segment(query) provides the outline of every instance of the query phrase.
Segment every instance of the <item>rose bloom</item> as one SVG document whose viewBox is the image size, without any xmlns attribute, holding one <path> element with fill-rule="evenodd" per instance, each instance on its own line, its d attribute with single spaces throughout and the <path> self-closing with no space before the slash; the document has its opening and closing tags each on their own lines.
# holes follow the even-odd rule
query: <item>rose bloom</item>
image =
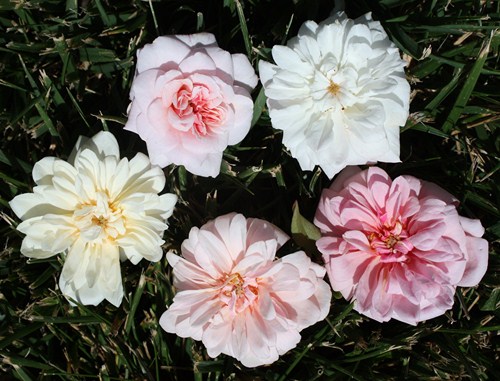
<svg viewBox="0 0 500 381">
<path fill-rule="evenodd" d="M 237 359 L 248 368 L 272 363 L 282 354 L 295 347 L 300 340 L 299 331 L 325 318 L 329 310 L 331 297 L 330 287 L 322 279 L 325 274 L 324 268 L 312 262 L 302 250 L 275 260 L 276 251 L 290 238 L 271 223 L 258 219 L 246 219 L 243 215 L 233 213 L 216 218 L 198 229 L 194 227 L 182 245 L 182 257 L 169 252 L 166 257 L 173 268 L 174 284 L 178 291 L 172 304 L 160 318 L 160 325 L 168 332 L 202 341 L 211 357 L 224 353 Z"/>
<path fill-rule="evenodd" d="M 478 284 L 486 271 L 488 259 L 488 242 L 481 238 L 485 230 L 479 221 L 459 216 L 456 209 L 458 202 L 454 197 L 437 185 L 409 176 L 400 176 L 393 180 L 382 169 L 374 167 L 362 171 L 358 168 L 349 167 L 340 174 L 329 189 L 323 191 L 315 217 L 315 224 L 321 229 L 322 237 L 317 242 L 317 247 L 323 254 L 331 286 L 349 300 L 353 299 L 357 311 L 380 322 L 387 321 L 392 318 L 414 325 L 418 322 L 439 316 L 452 307 L 456 286 L 470 287 Z"/>
<path fill-rule="evenodd" d="M 404 125 L 408 116 L 410 88 L 404 73 L 405 62 L 401 59 L 398 49 L 388 38 L 380 23 L 372 20 L 370 12 L 355 20 L 348 19 L 344 13 L 339 13 L 318 24 L 309 20 L 301 26 L 297 37 L 291 39 L 286 46 L 275 45 L 272 49 L 272 55 L 276 65 L 263 61 L 259 62 L 259 74 L 264 87 L 273 128 L 283 130 L 283 142 L 304 170 L 311 170 L 318 164 L 330 179 L 347 165 L 355 165 L 378 161 L 399 162 L 399 127 Z"/>
<path fill-rule="evenodd" d="M 222 160 L 222 154 L 226 147 L 240 142 L 249 131 L 253 110 L 253 102 L 249 92 L 256 86 L 258 79 L 248 59 L 243 54 L 231 54 L 218 47 L 214 35 L 207 33 L 166 36 L 156 38 L 152 44 L 148 44 L 138 51 L 136 73 L 130 93 L 131 102 L 125 129 L 137 133 L 146 143 L 151 162 L 164 167 L 170 164 L 184 165 L 187 170 L 196 175 L 216 177 L 219 173 Z"/>
<path fill-rule="evenodd" d="M 122 303 L 123 291 L 119 260 L 128 259 L 136 265 L 142 258 L 157 262 L 162 256 L 162 235 L 167 226 L 165 221 L 172 214 L 177 198 L 174 194 L 157 195 L 165 186 L 165 176 L 159 167 L 151 165 L 147 156 L 139 153 L 130 161 L 126 158 L 120 159 L 118 143 L 110 132 L 100 132 L 91 139 L 80 137 L 68 162 L 54 157 L 46 157 L 34 164 L 33 177 L 36 184 L 32 193 L 18 195 L 10 203 L 12 210 L 23 222 L 16 228 L 26 235 L 22 242 L 21 251 L 24 255 L 34 258 L 47 258 L 63 252 L 65 259 L 58 286 L 65 296 L 86 305 L 98 305 L 104 298 L 117 307 Z"/>
</svg>

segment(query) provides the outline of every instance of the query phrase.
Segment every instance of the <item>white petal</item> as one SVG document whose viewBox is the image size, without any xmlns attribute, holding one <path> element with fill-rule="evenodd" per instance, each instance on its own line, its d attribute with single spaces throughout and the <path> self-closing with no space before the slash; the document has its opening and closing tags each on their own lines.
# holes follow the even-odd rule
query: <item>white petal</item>
<svg viewBox="0 0 500 381">
<path fill-rule="evenodd" d="M 261 81 L 264 85 L 264 87 L 268 87 L 267 86 L 272 80 L 276 73 L 280 70 L 277 66 L 270 63 L 266 61 L 260 60 L 258 65 L 259 69 L 259 76 Z"/>
<path fill-rule="evenodd" d="M 273 127 L 283 130 L 283 142 L 304 170 L 311 170 L 318 164 L 330 178 L 346 166 L 378 161 L 399 162 L 399 127 L 404 124 L 408 116 L 410 88 L 405 78 L 404 64 L 395 45 L 390 41 L 379 23 L 372 20 L 369 14 L 355 21 L 347 19 L 344 13 L 338 13 L 318 25 L 311 21 L 305 22 L 300 29 L 298 36 L 290 40 L 286 46 L 274 46 L 272 52 L 276 65 L 259 61 L 259 68 Z"/>
<path fill-rule="evenodd" d="M 295 72 L 300 74 L 305 77 L 309 76 L 313 74 L 313 68 L 308 62 L 304 62 L 298 54 L 293 50 L 285 46 L 275 45 L 272 49 L 272 54 L 277 66 L 291 72 Z"/>
</svg>

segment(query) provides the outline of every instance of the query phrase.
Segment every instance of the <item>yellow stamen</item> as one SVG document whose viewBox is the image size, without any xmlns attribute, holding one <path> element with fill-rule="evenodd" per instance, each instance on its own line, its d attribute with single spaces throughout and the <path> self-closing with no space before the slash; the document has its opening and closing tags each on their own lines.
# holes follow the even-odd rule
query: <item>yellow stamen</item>
<svg viewBox="0 0 500 381">
<path fill-rule="evenodd" d="M 385 243 L 387 248 L 389 249 L 393 249 L 395 245 L 399 242 L 399 237 L 397 237 L 391 234 L 386 240 L 384 240 Z"/>
<path fill-rule="evenodd" d="M 340 86 L 336 83 L 330 80 L 329 86 L 327 87 L 327 91 L 334 96 L 337 95 L 340 90 Z"/>
<path fill-rule="evenodd" d="M 92 223 L 101 227 L 105 227 L 107 225 L 108 219 L 103 216 L 98 216 L 100 217 L 95 216 L 93 217 L 92 218 Z"/>
</svg>

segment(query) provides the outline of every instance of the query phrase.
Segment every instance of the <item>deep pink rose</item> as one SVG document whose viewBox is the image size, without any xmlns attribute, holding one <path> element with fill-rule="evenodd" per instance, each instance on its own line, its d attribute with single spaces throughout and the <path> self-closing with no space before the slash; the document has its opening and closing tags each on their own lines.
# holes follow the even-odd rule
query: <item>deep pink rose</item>
<svg viewBox="0 0 500 381">
<path fill-rule="evenodd" d="M 271 223 L 258 219 L 246 219 L 243 215 L 233 213 L 216 218 L 198 229 L 194 227 L 182 245 L 182 257 L 168 252 L 167 257 L 174 274 L 174 285 L 177 290 L 173 303 L 161 317 L 160 325 L 168 332 L 202 341 L 211 357 L 224 353 L 238 359 L 245 366 L 252 367 L 272 363 L 282 354 L 295 347 L 300 340 L 301 330 L 325 318 L 329 310 L 331 298 L 331 289 L 322 279 L 326 272 L 322 266 L 312 263 L 308 256 L 301 251 L 276 259 L 276 251 L 290 238 Z"/>
<path fill-rule="evenodd" d="M 456 286 L 470 287 L 478 284 L 486 271 L 488 259 L 488 242 L 482 238 L 484 229 L 479 221 L 459 216 L 456 209 L 457 201 L 453 196 L 438 186 L 410 176 L 400 176 L 393 180 L 382 169 L 375 167 L 362 171 L 358 168 L 348 166 L 333 183 L 330 188 L 323 191 L 315 217 L 315 224 L 321 229 L 322 237 L 317 242 L 317 247 L 323 254 L 333 290 L 340 291 L 346 299 L 353 300 L 357 311 L 378 321 L 387 321 L 392 318 L 414 325 L 418 322 L 439 316 L 452 307 Z"/>
<path fill-rule="evenodd" d="M 228 146 L 240 142 L 249 131 L 253 110 L 253 102 L 249 92 L 256 86 L 258 79 L 248 59 L 243 54 L 231 54 L 218 47 L 214 36 L 208 32 L 190 35 L 159 36 L 152 44 L 148 44 L 138 51 L 136 73 L 130 93 L 131 102 L 125 129 L 137 133 L 146 143 L 151 162 L 164 167 L 170 164 L 184 165 L 191 173 L 203 176 L 217 176 L 220 170 L 223 150 Z"/>
</svg>

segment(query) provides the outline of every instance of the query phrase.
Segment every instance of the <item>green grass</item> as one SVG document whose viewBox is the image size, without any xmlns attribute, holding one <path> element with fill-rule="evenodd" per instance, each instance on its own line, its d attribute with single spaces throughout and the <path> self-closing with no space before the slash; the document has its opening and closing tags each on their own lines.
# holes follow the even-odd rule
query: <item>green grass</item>
<svg viewBox="0 0 500 381">
<path fill-rule="evenodd" d="M 347 14 L 353 18 L 371 10 L 409 61 L 407 73 L 413 88 L 410 117 L 401 134 L 401 164 L 381 164 L 391 175 L 410 174 L 441 185 L 460 199 L 460 214 L 482 220 L 491 249 L 489 270 L 478 288 L 458 288 L 454 308 L 445 315 L 414 327 L 397 322 L 381 324 L 358 315 L 342 297 L 334 300 L 329 318 L 303 331 L 300 345 L 271 366 L 246 369 L 230 357 L 208 358 L 201 343 L 167 334 L 159 328 L 158 319 L 174 296 L 170 272 L 165 259 L 158 263 L 122 264 L 126 298 L 118 309 L 105 302 L 96 307 L 71 307 L 55 288 L 61 269 L 61 259 L 29 260 L 19 253 L 22 236 L 14 229 L 18 222 L 6 203 L 16 195 L 32 189 L 31 168 L 38 159 L 50 155 L 66 158 L 80 134 L 90 136 L 104 128 L 115 133 L 126 156 L 146 149 L 138 137 L 123 130 L 137 49 L 159 35 L 175 33 L 213 32 L 224 49 L 247 54 L 255 68 L 259 59 L 269 58 L 270 48 L 295 35 L 303 20 L 323 20 L 332 8 L 332 0 L 214 0 L 114 1 L 0 0 L 0 206 L 1 210 L 0 283 L 0 379 L 5 380 L 295 380 L 500 380 L 498 343 L 500 291 L 499 269 L 500 213 L 500 64 L 500 2 L 488 0 L 378 0 L 347 1 Z M 295 202 L 306 219 L 311 220 L 321 191 L 330 182 L 320 170 L 304 173 L 281 145 L 281 132 L 272 129 L 260 85 L 253 93 L 256 104 L 251 132 L 241 144 L 226 149 L 222 174 L 215 179 L 195 178 L 181 168 L 166 168 L 168 190 L 177 193 L 180 201 L 165 236 L 165 250 L 178 249 L 192 227 L 232 210 L 269 220 L 291 234 L 297 227 L 297 220 L 292 221 Z M 302 245 L 315 260 L 318 256 L 297 233 L 294 241 L 285 246 L 284 254 Z"/>
</svg>

